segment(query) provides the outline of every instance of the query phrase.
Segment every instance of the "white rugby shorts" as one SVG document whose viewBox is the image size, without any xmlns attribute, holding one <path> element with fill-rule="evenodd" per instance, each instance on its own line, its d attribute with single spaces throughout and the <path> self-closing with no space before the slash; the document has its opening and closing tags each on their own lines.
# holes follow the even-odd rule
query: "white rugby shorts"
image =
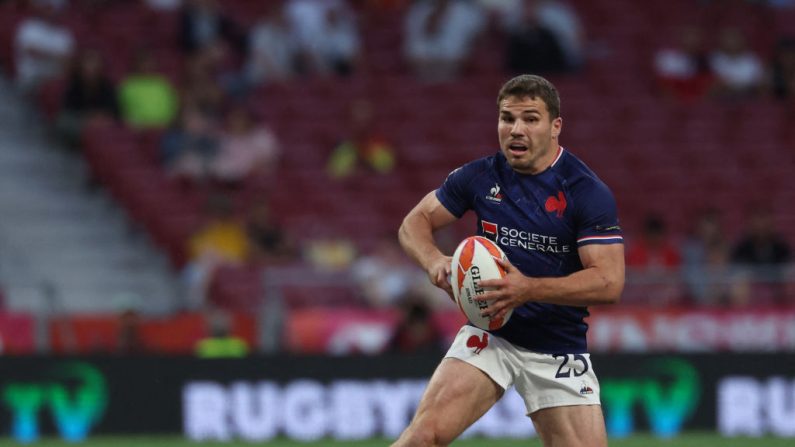
<svg viewBox="0 0 795 447">
<path fill-rule="evenodd" d="M 516 346 L 501 338 L 475 327 L 467 325 L 461 328 L 445 356 L 462 360 L 481 370 L 505 390 L 513 385 L 525 402 L 528 416 L 541 409 L 552 407 L 576 405 L 600 405 L 600 389 L 598 380 L 591 364 L 589 354 L 546 354 L 538 353 Z"/>
</svg>

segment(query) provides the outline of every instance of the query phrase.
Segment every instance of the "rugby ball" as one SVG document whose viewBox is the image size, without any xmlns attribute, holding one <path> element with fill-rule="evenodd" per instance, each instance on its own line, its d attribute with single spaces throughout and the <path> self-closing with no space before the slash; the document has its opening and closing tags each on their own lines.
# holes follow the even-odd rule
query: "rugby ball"
<svg viewBox="0 0 795 447">
<path fill-rule="evenodd" d="M 497 263 L 495 259 L 506 259 L 505 254 L 497 244 L 486 238 L 478 236 L 471 236 L 462 241 L 454 252 L 451 265 L 451 283 L 456 303 L 461 311 L 474 326 L 486 330 L 496 330 L 503 326 L 510 317 L 512 310 L 503 318 L 495 319 L 480 314 L 483 309 L 489 306 L 486 301 L 476 301 L 475 298 L 487 291 L 479 286 L 479 282 L 484 279 L 498 279 L 503 277 L 506 273 L 502 267 Z"/>
</svg>

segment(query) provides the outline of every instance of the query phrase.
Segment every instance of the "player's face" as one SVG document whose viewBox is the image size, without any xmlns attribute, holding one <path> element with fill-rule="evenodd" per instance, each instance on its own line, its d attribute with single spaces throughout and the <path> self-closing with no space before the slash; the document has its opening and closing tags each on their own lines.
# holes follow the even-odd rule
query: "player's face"
<svg viewBox="0 0 795 447">
<path fill-rule="evenodd" d="M 525 174 L 536 174 L 548 168 L 552 163 L 557 153 L 558 145 L 558 139 L 562 126 L 562 121 L 560 117 L 551 120 L 545 103 L 539 98 L 509 96 L 501 101 L 499 109 L 498 134 L 501 150 L 511 166 L 515 171 Z"/>
</svg>

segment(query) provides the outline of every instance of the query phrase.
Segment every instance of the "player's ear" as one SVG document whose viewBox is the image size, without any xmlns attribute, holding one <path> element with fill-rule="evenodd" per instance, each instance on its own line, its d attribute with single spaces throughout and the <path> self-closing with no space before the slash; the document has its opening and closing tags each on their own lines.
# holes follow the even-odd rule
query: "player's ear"
<svg viewBox="0 0 795 447">
<path fill-rule="evenodd" d="M 552 137 L 557 138 L 560 134 L 562 130 L 562 123 L 563 125 L 562 117 L 556 117 L 552 122 Z"/>
</svg>

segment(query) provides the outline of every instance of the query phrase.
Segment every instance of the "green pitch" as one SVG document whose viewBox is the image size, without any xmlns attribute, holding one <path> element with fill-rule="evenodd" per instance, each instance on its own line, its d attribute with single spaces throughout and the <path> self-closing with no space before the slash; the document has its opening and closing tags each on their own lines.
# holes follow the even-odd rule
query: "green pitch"
<svg viewBox="0 0 795 447">
<path fill-rule="evenodd" d="M 75 444 L 58 440 L 48 439 L 25 445 L 37 447 L 212 447 L 249 447 L 253 446 L 284 447 L 384 447 L 390 445 L 388 440 L 375 440 L 343 442 L 327 440 L 309 443 L 299 443 L 294 441 L 280 440 L 258 443 L 231 442 L 227 443 L 207 442 L 193 443 L 179 437 L 134 437 L 94 437 L 83 443 Z M 670 439 L 662 439 L 644 435 L 638 435 L 623 439 L 610 439 L 610 447 L 749 447 L 792 447 L 795 443 L 795 439 L 767 438 L 725 438 L 709 433 L 689 433 Z M 541 443 L 536 439 L 526 440 L 500 440 L 470 439 L 456 442 L 451 445 L 458 447 L 541 447 Z M 0 438 L 0 445 L 22 445 L 10 441 L 6 438 Z"/>
</svg>

